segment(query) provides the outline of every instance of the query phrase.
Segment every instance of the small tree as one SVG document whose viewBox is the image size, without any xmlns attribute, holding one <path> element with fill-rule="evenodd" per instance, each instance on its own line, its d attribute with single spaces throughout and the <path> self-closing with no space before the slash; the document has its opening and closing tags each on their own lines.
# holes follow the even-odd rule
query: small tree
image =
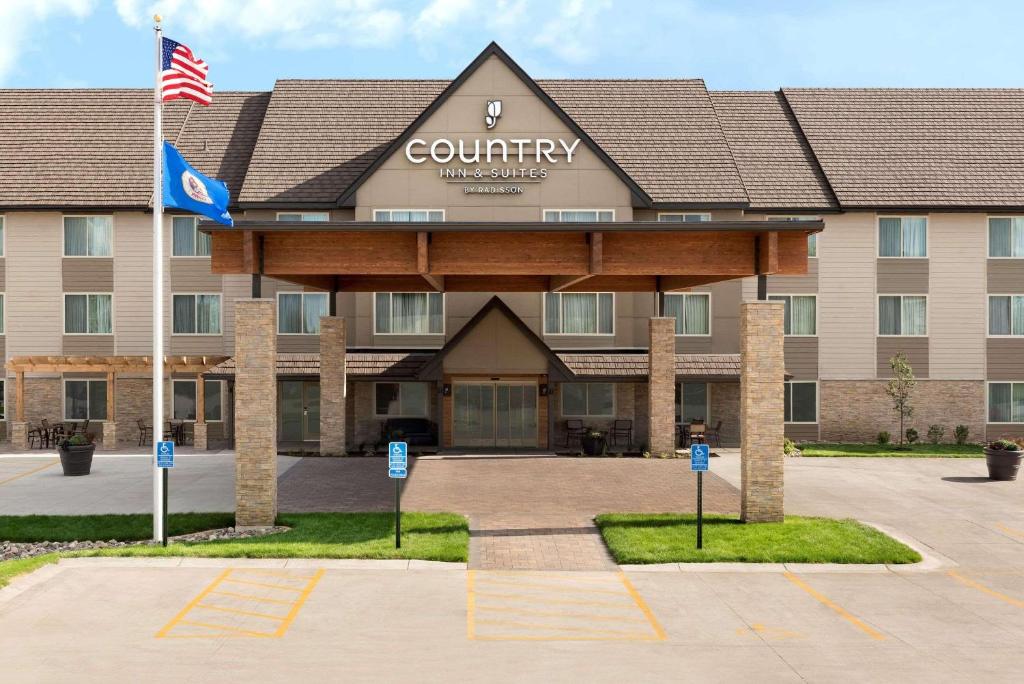
<svg viewBox="0 0 1024 684">
<path fill-rule="evenodd" d="M 893 410 L 898 413 L 900 428 L 898 433 L 900 437 L 900 445 L 902 447 L 905 433 L 904 428 L 905 420 L 913 416 L 913 408 L 911 404 L 911 394 L 916 384 L 912 368 L 908 362 L 905 354 L 901 351 L 890 359 L 890 364 L 894 377 L 887 383 L 886 392 L 893 402 Z"/>
</svg>

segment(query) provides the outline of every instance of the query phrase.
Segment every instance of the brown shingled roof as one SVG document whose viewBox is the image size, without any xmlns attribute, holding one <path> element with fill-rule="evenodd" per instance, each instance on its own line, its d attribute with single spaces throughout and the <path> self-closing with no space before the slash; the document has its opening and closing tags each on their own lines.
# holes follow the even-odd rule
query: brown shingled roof
<svg viewBox="0 0 1024 684">
<path fill-rule="evenodd" d="M 648 375 L 648 353 L 559 353 L 558 355 L 578 378 L 597 377 L 646 379 Z M 676 354 L 676 376 L 680 378 L 705 379 L 740 379 L 740 354 Z"/>
<path fill-rule="evenodd" d="M 413 378 L 423 365 L 432 358 L 433 353 L 405 352 L 367 352 L 351 351 L 346 354 L 346 374 L 356 377 L 392 377 Z M 279 352 L 277 356 L 276 372 L 280 375 L 318 375 L 320 371 L 320 353 L 289 353 Z M 234 357 L 209 370 L 212 375 L 234 375 L 236 368 Z"/>
</svg>

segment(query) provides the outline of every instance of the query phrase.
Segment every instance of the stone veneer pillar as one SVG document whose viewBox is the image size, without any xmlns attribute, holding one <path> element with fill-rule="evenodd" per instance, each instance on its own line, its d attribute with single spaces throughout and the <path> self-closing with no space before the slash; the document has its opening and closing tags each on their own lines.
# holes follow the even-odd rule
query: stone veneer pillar
<svg viewBox="0 0 1024 684">
<path fill-rule="evenodd" d="M 650 318 L 649 325 L 648 440 L 648 449 L 653 456 L 673 455 L 675 451 L 675 319 L 667 317 Z"/>
<path fill-rule="evenodd" d="M 243 527 L 268 526 L 275 524 L 277 510 L 277 451 L 276 444 L 277 410 L 275 301 L 270 299 L 236 300 L 235 351 L 236 372 L 235 382 L 236 525 Z"/>
<path fill-rule="evenodd" d="M 209 424 L 204 422 L 196 422 L 193 426 L 193 445 L 196 450 L 208 450 L 208 432 Z"/>
<path fill-rule="evenodd" d="M 345 417 L 346 397 L 346 332 L 345 319 L 341 317 L 320 317 L 320 455 L 343 456 L 346 451 Z"/>
<path fill-rule="evenodd" d="M 28 443 L 28 427 L 27 422 L 21 421 L 11 421 L 11 437 L 12 447 L 16 450 L 26 450 L 29 448 Z"/>
<path fill-rule="evenodd" d="M 784 427 L 784 347 L 783 324 L 784 304 L 780 302 L 742 302 L 740 318 L 740 357 L 741 369 L 740 392 L 741 454 L 741 519 L 746 522 L 782 521 L 784 513 L 783 455 Z"/>
<path fill-rule="evenodd" d="M 111 419 L 104 422 L 102 432 L 103 437 L 101 447 L 102 450 L 115 450 L 117 447 L 117 435 L 116 420 Z"/>
</svg>

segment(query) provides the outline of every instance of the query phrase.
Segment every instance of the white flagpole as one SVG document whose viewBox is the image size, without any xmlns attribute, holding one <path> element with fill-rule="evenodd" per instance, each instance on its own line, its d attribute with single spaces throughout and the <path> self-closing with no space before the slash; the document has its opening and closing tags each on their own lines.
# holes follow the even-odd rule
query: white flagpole
<svg viewBox="0 0 1024 684">
<path fill-rule="evenodd" d="M 161 16 L 155 15 L 156 60 L 154 100 L 154 136 L 153 167 L 154 175 L 153 198 L 153 356 L 152 455 L 153 497 L 153 540 L 159 542 L 163 540 L 164 504 L 162 474 L 157 465 L 157 446 L 162 437 L 164 393 L 163 380 L 164 355 L 163 348 L 163 217 L 162 184 L 162 102 L 161 97 L 162 41 Z"/>
</svg>

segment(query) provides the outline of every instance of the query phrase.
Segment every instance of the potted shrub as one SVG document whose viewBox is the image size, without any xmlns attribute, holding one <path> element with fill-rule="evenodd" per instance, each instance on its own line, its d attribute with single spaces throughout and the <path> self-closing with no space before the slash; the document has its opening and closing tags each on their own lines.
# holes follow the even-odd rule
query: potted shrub
<svg viewBox="0 0 1024 684">
<path fill-rule="evenodd" d="M 590 456 L 598 456 L 604 453 L 606 446 L 605 434 L 600 431 L 588 428 L 581 438 L 581 444 L 585 455 Z"/>
<path fill-rule="evenodd" d="M 88 475 L 91 469 L 91 465 L 95 449 L 92 434 L 81 435 L 79 434 L 62 441 L 59 447 L 59 454 L 64 476 L 75 476 Z"/>
<path fill-rule="evenodd" d="M 1022 451 L 1021 445 L 1014 441 L 1007 439 L 1000 439 L 986 445 L 984 449 L 989 476 L 993 480 L 1015 480 L 1021 463 Z"/>
</svg>

